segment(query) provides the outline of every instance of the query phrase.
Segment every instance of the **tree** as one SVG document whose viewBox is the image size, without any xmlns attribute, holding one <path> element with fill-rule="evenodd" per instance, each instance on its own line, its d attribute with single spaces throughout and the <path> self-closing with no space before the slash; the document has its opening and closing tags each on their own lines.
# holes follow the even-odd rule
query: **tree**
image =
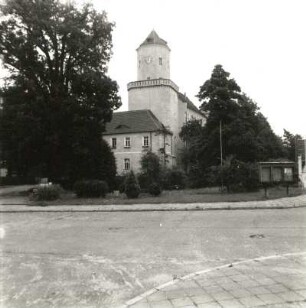
<svg viewBox="0 0 306 308">
<path fill-rule="evenodd" d="M 284 129 L 283 140 L 283 145 L 285 150 L 286 156 L 289 160 L 296 161 L 296 144 L 298 139 L 302 139 L 302 137 L 298 134 L 295 135 Z"/>
<path fill-rule="evenodd" d="M 198 94 L 201 104 L 200 109 L 206 113 L 206 124 L 202 127 L 194 123 L 187 123 L 183 128 L 180 135 L 182 139 L 188 142 L 184 155 L 185 160 L 188 165 L 189 181 L 191 186 L 198 187 L 204 185 L 214 185 L 221 180 L 222 171 L 219 167 L 221 163 L 220 137 L 222 137 L 222 160 L 223 165 L 226 161 L 239 162 L 240 166 L 245 166 L 245 169 L 252 168 L 248 163 L 252 163 L 273 158 L 279 158 L 284 156 L 284 152 L 281 139 L 274 134 L 267 120 L 260 112 L 257 104 L 250 99 L 246 94 L 242 93 L 240 88 L 234 79 L 230 79 L 230 74 L 223 69 L 221 65 L 216 65 L 209 80 L 202 85 Z M 226 174 L 227 179 L 231 178 L 236 167 L 229 165 L 226 169 Z M 242 183 L 248 183 L 247 176 L 247 172 L 243 172 L 246 178 Z"/>
<path fill-rule="evenodd" d="M 203 128 L 200 121 L 195 119 L 186 122 L 182 127 L 180 132 L 179 137 L 184 141 L 185 145 L 184 149 L 180 152 L 180 159 L 184 167 L 185 172 L 189 172 L 190 168 L 196 168 L 198 160 L 197 155 L 201 146 L 201 137 L 203 132 Z"/>
<path fill-rule="evenodd" d="M 141 188 L 147 189 L 152 183 L 159 183 L 161 179 L 161 175 L 162 169 L 159 157 L 154 153 L 150 151 L 148 151 L 142 155 L 140 162 L 141 167 L 140 169 L 141 173 L 138 177 L 140 184 Z"/>
<path fill-rule="evenodd" d="M 250 162 L 283 156 L 281 139 L 274 134 L 268 122 L 259 111 L 257 104 L 241 92 L 240 88 L 234 79 L 229 78 L 230 74 L 223 69 L 221 65 L 216 65 L 212 73 L 211 78 L 204 83 L 200 88 L 198 96 L 202 104 L 200 108 L 208 115 L 206 124 L 204 128 L 201 140 L 202 148 L 200 152 L 203 165 L 215 165 L 220 164 L 220 128 L 222 135 L 223 157 L 232 156 L 239 161 Z"/>
<path fill-rule="evenodd" d="M 138 197 L 140 193 L 140 188 L 136 178 L 132 170 L 127 176 L 125 180 L 125 194 L 126 194 L 128 198 L 138 198 Z"/>
<path fill-rule="evenodd" d="M 111 120 L 113 110 L 121 106 L 117 84 L 107 76 L 107 65 L 111 55 L 113 23 L 108 22 L 106 12 L 99 13 L 86 3 L 80 10 L 72 5 L 66 5 L 56 0 L 7 0 L 5 5 L 0 6 L 5 17 L 0 24 L 0 51 L 4 64 L 11 72 L 10 86 L 2 90 L 2 94 L 4 99 L 0 131 L 4 155 L 10 171 L 22 175 L 46 176 L 52 179 L 67 178 L 71 179 L 99 177 L 94 171 L 103 169 L 103 156 L 108 150 L 101 141 L 105 123 Z"/>
</svg>

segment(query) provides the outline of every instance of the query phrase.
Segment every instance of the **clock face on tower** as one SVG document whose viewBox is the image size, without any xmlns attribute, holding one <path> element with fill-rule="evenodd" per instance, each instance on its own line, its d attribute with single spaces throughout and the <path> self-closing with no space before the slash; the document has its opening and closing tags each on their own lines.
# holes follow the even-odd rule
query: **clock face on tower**
<svg viewBox="0 0 306 308">
<path fill-rule="evenodd" d="M 145 62 L 148 64 L 150 64 L 152 62 L 152 58 L 153 57 L 149 56 L 145 58 Z"/>
</svg>

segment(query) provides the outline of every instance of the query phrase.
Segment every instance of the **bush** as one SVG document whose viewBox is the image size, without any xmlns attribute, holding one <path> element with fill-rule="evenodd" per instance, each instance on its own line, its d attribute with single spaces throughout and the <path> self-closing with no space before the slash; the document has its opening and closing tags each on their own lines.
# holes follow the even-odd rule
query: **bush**
<svg viewBox="0 0 306 308">
<path fill-rule="evenodd" d="M 47 185 L 42 185 L 37 187 L 33 189 L 33 195 L 35 200 L 42 201 L 50 201 L 59 199 L 62 191 L 62 189 L 60 185 L 50 184 L 45 184 Z"/>
<path fill-rule="evenodd" d="M 115 186 L 114 190 L 119 190 L 120 193 L 124 193 L 125 189 L 125 184 L 126 176 L 124 175 L 116 175 L 115 180 Z"/>
<path fill-rule="evenodd" d="M 105 181 L 97 180 L 83 180 L 75 183 L 74 188 L 74 190 L 78 198 L 92 198 L 105 197 L 107 192 L 109 191 L 107 183 Z"/>
<path fill-rule="evenodd" d="M 136 198 L 139 196 L 140 192 L 140 187 L 135 176 L 133 172 L 132 171 L 127 175 L 125 183 L 125 194 L 126 194 L 128 198 Z"/>
<path fill-rule="evenodd" d="M 152 180 L 148 174 L 144 173 L 141 173 L 137 175 L 138 182 L 142 191 L 147 192 L 149 188 L 150 184 L 152 184 Z"/>
<path fill-rule="evenodd" d="M 163 188 L 171 190 L 172 189 L 181 189 L 185 188 L 186 184 L 186 177 L 184 173 L 180 170 L 174 169 L 169 169 L 171 170 L 166 170 L 163 175 L 162 184 Z"/>
<path fill-rule="evenodd" d="M 162 190 L 159 184 L 157 183 L 152 183 L 149 187 L 148 192 L 149 190 L 149 193 L 153 196 L 159 196 L 161 194 Z"/>
<path fill-rule="evenodd" d="M 150 179 L 157 181 L 159 178 L 161 170 L 161 166 L 159 156 L 154 153 L 149 151 L 149 152 L 144 153 L 144 154 L 141 158 L 140 165 L 141 163 L 141 172 L 148 175 Z"/>
</svg>

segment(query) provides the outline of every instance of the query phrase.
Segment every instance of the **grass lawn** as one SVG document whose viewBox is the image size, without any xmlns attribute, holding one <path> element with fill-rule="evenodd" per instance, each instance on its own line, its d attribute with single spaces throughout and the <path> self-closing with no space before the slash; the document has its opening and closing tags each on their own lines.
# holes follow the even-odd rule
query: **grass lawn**
<svg viewBox="0 0 306 308">
<path fill-rule="evenodd" d="M 138 199 L 128 199 L 124 193 L 117 196 L 114 194 L 109 194 L 104 198 L 78 198 L 72 193 L 65 193 L 60 200 L 46 202 L 47 204 L 54 205 L 98 205 L 103 204 L 107 205 L 118 204 L 130 204 L 161 203 L 194 203 L 217 202 L 230 202 L 249 201 L 266 200 L 263 189 L 257 192 L 241 193 L 220 193 L 219 188 L 212 189 L 203 188 L 199 189 L 187 189 L 181 190 L 163 191 L 161 195 L 157 197 L 154 197 L 146 193 L 141 193 Z M 269 199 L 274 199 L 287 197 L 286 187 L 269 188 Z M 295 196 L 306 193 L 305 191 L 297 187 L 290 187 L 289 192 L 289 196 Z"/>
</svg>

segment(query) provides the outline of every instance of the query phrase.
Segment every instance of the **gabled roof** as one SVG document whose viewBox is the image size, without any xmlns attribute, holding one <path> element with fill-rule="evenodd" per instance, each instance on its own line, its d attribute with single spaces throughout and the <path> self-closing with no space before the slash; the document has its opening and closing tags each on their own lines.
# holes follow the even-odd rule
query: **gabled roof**
<svg viewBox="0 0 306 308">
<path fill-rule="evenodd" d="M 102 135 L 107 135 L 129 133 L 153 132 L 156 131 L 164 131 L 170 134 L 172 133 L 165 128 L 165 127 L 155 116 L 150 110 L 137 110 L 113 113 L 112 121 L 106 124 L 106 130 Z"/>
<path fill-rule="evenodd" d="M 187 96 L 179 92 L 178 94 L 179 98 L 182 102 L 187 103 L 187 108 L 197 113 L 202 115 L 203 117 L 204 115 L 190 100 Z"/>
<path fill-rule="evenodd" d="M 166 41 L 160 38 L 156 32 L 154 31 L 156 30 L 152 30 L 151 32 L 145 40 L 139 47 L 145 45 L 156 44 L 166 46 L 168 48 L 169 48 Z"/>
</svg>

